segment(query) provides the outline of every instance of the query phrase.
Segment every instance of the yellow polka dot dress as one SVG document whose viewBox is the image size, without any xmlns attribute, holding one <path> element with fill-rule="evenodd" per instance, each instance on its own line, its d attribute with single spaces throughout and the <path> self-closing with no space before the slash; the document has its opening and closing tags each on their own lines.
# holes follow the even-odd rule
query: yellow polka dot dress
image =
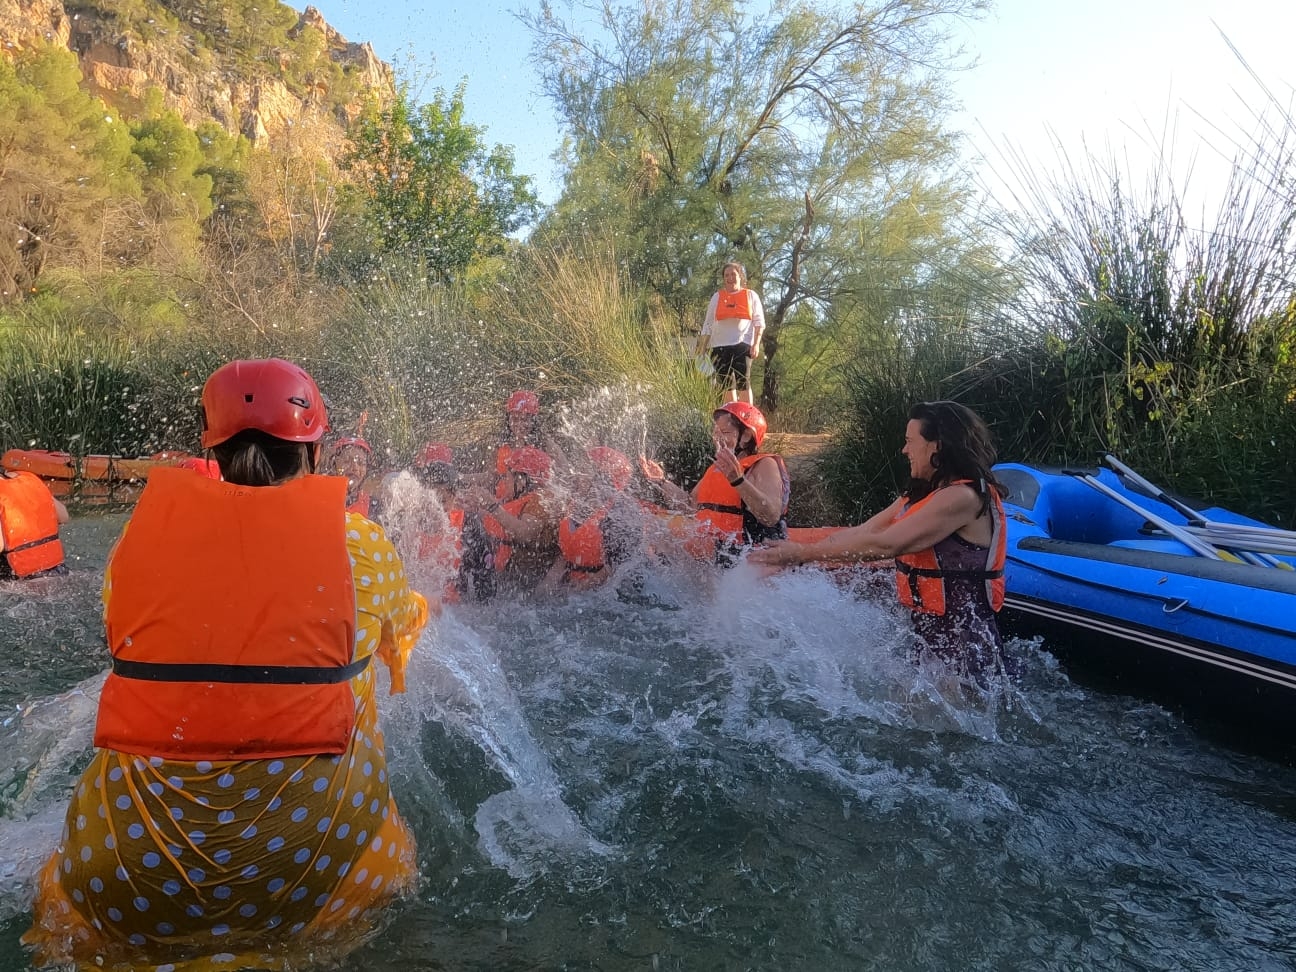
<svg viewBox="0 0 1296 972">
<path fill-rule="evenodd" d="M 373 665 L 352 680 L 358 718 L 347 751 L 341 755 L 190 763 L 98 750 L 73 793 L 61 843 L 42 872 L 34 906 L 35 924 L 25 937 L 40 964 L 75 962 L 79 967 L 196 972 L 212 969 L 283 968 L 349 951 L 371 931 L 384 904 L 413 886 L 416 877 L 414 844 L 390 796 L 383 736 L 377 725 Z M 403 661 L 427 616 L 420 597 L 409 591 L 400 560 L 380 527 L 357 514 L 347 513 L 347 543 L 353 569 L 358 614 L 354 658 L 376 655 L 392 667 L 394 689 L 400 687 Z M 111 574 L 105 578 L 105 604 L 111 596 Z"/>
</svg>

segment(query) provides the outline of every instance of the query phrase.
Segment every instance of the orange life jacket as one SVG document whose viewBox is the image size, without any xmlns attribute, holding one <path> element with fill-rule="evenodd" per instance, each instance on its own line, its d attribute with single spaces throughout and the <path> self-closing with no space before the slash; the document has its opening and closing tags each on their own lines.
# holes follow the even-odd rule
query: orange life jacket
<svg viewBox="0 0 1296 972">
<path fill-rule="evenodd" d="M 343 507 L 347 481 L 339 477 L 307 476 L 273 487 L 248 487 L 207 479 L 178 468 L 155 469 L 111 558 L 111 591 L 104 618 L 113 667 L 102 690 L 94 742 L 101 748 L 184 761 L 343 753 L 355 723 L 355 700 L 349 680 L 363 670 L 370 658 L 352 663 L 357 618 Z"/>
<path fill-rule="evenodd" d="M 533 505 L 540 502 L 540 493 L 533 491 L 498 505 L 515 518 L 521 519 L 529 508 Z"/>
<path fill-rule="evenodd" d="M 368 517 L 372 507 L 372 496 L 370 492 L 362 488 L 358 492 L 355 500 L 345 507 L 346 512 L 353 512 Z"/>
<path fill-rule="evenodd" d="M 0 535 L 4 540 L 2 556 L 15 577 L 23 578 L 64 564 L 64 552 L 58 536 L 58 521 L 56 508 L 51 492 L 38 477 L 29 472 L 20 471 L 7 476 L 0 476 Z"/>
<path fill-rule="evenodd" d="M 221 475 L 218 464 L 213 460 L 196 457 L 185 457 L 176 462 L 176 467 L 187 469 L 212 479 L 220 479 Z"/>
<path fill-rule="evenodd" d="M 946 614 L 945 579 L 951 577 L 967 577 L 984 579 L 987 598 L 992 609 L 997 611 L 1002 607 L 1005 589 L 1004 570 L 1006 559 L 1006 532 L 1004 528 L 1004 509 L 997 491 L 987 486 L 991 498 L 990 509 L 992 531 L 985 568 L 973 570 L 943 570 L 934 548 L 895 556 L 897 593 L 901 604 L 916 612 L 937 615 Z M 904 510 L 895 520 L 901 520 L 920 509 L 936 495 L 937 489 Z M 971 480 L 958 480 L 945 485 L 971 485 Z"/>
<path fill-rule="evenodd" d="M 446 579 L 441 596 L 442 603 L 455 603 L 459 602 L 458 577 L 463 555 L 462 534 L 465 512 L 462 508 L 452 508 L 446 511 L 450 529 L 436 533 L 419 533 L 416 556 L 419 562 L 425 564 L 431 563 Z"/>
<path fill-rule="evenodd" d="M 575 587 L 592 587 L 602 580 L 601 573 L 607 566 L 604 547 L 602 524 L 609 511 L 606 506 L 594 512 L 576 527 L 570 517 L 564 517 L 558 524 L 558 545 L 567 567 L 563 578 Z"/>
<path fill-rule="evenodd" d="M 722 289 L 718 291 L 717 303 L 714 318 L 718 320 L 732 319 L 751 320 L 750 290 L 744 288 L 736 292 L 732 292 Z"/>
<path fill-rule="evenodd" d="M 511 491 L 510 481 L 511 473 L 508 466 L 510 457 L 515 447 L 506 443 L 500 445 L 496 451 L 496 467 L 497 479 L 495 489 L 496 499 L 505 500 Z"/>
<path fill-rule="evenodd" d="M 698 485 L 696 492 L 697 509 L 696 518 L 707 525 L 709 532 L 723 542 L 731 544 L 748 545 L 771 539 L 782 539 L 786 537 L 786 518 L 789 489 L 789 479 L 783 459 L 775 454 L 758 454 L 740 458 L 739 462 L 744 474 L 759 461 L 766 458 L 773 459 L 778 465 L 783 487 L 783 504 L 778 522 L 771 527 L 762 523 L 746 508 L 737 490 L 714 465 L 708 468 Z"/>
<path fill-rule="evenodd" d="M 512 548 L 508 541 L 508 537 L 499 521 L 488 514 L 481 514 L 481 523 L 489 537 L 495 542 L 494 557 L 494 564 L 497 571 L 504 569 L 508 562 L 512 552 Z"/>
</svg>

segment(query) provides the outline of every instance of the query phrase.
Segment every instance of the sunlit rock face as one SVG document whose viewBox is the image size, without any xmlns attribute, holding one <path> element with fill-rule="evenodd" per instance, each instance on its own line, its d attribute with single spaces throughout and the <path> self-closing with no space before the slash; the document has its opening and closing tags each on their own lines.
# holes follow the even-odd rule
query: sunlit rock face
<svg viewBox="0 0 1296 972">
<path fill-rule="evenodd" d="M 395 95 L 393 68 L 376 57 L 369 43 L 350 43 L 313 8 L 307 7 L 287 36 L 295 41 L 304 31 L 318 32 L 322 40 L 321 56 L 346 73 L 347 95 L 332 91 L 328 71 L 309 72 L 310 82 L 285 83 L 293 54 L 287 50 L 254 59 L 236 50 L 214 51 L 206 44 L 201 4 L 156 1 L 156 16 L 125 23 L 113 15 L 111 2 L 81 3 L 70 14 L 61 0 L 0 0 L 0 52 L 8 55 L 43 44 L 67 47 L 78 55 L 87 87 L 112 107 L 130 116 L 139 112 L 152 89 L 160 92 L 164 106 L 177 112 L 190 126 L 211 120 L 254 141 L 275 138 L 307 119 L 334 125 L 339 132 L 356 117 L 369 94 L 376 94 L 381 102 Z"/>
<path fill-rule="evenodd" d="M 70 20 L 60 0 L 0 0 L 0 47 L 7 53 L 39 43 L 51 43 L 67 47 L 70 31 Z"/>
</svg>

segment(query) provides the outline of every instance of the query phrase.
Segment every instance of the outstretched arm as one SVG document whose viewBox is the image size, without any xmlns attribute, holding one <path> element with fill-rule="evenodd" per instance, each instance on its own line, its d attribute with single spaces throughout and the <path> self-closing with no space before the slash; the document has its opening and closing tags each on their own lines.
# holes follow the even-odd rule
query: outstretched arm
<svg viewBox="0 0 1296 972">
<path fill-rule="evenodd" d="M 905 501 L 903 497 L 865 523 L 839 531 L 819 541 L 808 544 L 781 542 L 752 552 L 748 557 L 754 562 L 777 566 L 817 562 L 858 562 L 884 559 L 925 549 L 965 527 L 981 513 L 981 499 L 971 487 L 959 486 L 940 490 L 922 509 L 900 520 L 895 519 L 904 509 Z"/>
<path fill-rule="evenodd" d="M 646 480 L 659 491 L 662 497 L 672 509 L 692 512 L 696 507 L 693 495 L 665 477 L 664 469 L 659 463 L 644 456 L 640 456 L 639 463 Z"/>
</svg>

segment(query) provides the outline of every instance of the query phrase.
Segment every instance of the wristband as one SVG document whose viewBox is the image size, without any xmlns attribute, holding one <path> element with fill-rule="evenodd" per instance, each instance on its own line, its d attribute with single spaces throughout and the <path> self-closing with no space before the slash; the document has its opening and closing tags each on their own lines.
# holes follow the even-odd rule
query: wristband
<svg viewBox="0 0 1296 972">
<path fill-rule="evenodd" d="M 738 478 L 738 479 L 730 481 L 730 485 L 735 488 L 743 484 L 746 480 L 745 473 Z"/>
</svg>

